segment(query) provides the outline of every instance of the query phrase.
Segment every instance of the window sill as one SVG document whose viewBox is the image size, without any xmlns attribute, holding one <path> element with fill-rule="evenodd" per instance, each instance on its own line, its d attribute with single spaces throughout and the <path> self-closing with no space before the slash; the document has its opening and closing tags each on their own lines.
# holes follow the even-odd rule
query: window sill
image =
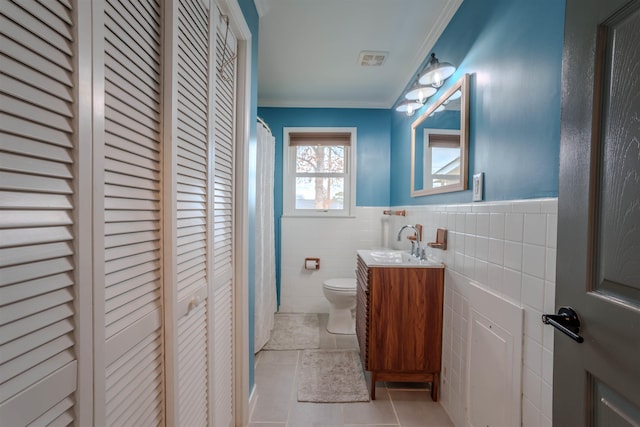
<svg viewBox="0 0 640 427">
<path fill-rule="evenodd" d="M 356 218 L 356 216 L 352 214 L 324 214 L 326 215 L 318 214 L 313 214 L 283 214 L 281 218 L 308 218 L 321 219 L 344 218 Z"/>
</svg>

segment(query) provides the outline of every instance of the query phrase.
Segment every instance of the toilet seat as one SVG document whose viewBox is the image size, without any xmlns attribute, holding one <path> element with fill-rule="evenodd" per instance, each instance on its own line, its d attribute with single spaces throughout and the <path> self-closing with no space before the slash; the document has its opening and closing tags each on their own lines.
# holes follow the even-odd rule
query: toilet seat
<svg viewBox="0 0 640 427">
<path fill-rule="evenodd" d="M 356 290 L 357 283 L 355 278 L 353 279 L 337 278 L 339 279 L 329 279 L 325 281 L 323 285 L 326 289 L 338 292 L 352 292 Z"/>
</svg>

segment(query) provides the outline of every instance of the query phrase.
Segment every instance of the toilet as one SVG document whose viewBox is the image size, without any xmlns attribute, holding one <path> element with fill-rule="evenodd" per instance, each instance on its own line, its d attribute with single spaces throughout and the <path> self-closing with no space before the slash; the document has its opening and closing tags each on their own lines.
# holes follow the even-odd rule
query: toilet
<svg viewBox="0 0 640 427">
<path fill-rule="evenodd" d="M 336 334 L 355 334 L 355 321 L 353 317 L 352 312 L 356 305 L 356 278 L 337 278 L 324 281 L 323 286 L 323 292 L 330 304 L 330 310 L 327 328 L 328 332 Z"/>
</svg>

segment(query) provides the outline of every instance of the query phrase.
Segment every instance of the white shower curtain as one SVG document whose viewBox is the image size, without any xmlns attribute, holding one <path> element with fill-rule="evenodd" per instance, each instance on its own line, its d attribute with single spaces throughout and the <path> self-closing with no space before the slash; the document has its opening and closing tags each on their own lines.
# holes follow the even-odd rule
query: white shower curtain
<svg viewBox="0 0 640 427">
<path fill-rule="evenodd" d="M 275 268 L 274 208 L 274 181 L 275 139 L 268 127 L 262 120 L 258 119 L 257 145 L 256 196 L 256 210 L 255 289 L 255 337 L 254 348 L 256 353 L 268 342 L 274 323 L 274 314 L 277 310 Z"/>
</svg>

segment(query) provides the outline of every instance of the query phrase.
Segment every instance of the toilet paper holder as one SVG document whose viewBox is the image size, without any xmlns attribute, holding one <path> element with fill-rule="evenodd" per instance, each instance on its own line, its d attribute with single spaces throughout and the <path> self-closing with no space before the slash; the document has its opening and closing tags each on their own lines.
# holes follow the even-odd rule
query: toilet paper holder
<svg viewBox="0 0 640 427">
<path fill-rule="evenodd" d="M 305 270 L 319 270 L 320 266 L 320 258 L 305 258 L 304 267 Z"/>
</svg>

